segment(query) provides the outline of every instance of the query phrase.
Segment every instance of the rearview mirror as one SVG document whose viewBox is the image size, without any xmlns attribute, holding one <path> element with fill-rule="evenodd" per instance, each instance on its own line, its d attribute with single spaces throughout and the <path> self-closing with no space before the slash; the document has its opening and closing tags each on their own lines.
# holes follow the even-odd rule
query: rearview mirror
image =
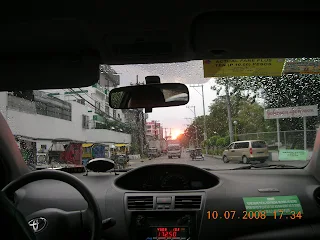
<svg viewBox="0 0 320 240">
<path fill-rule="evenodd" d="M 140 85 L 123 87 L 112 89 L 109 94 L 109 104 L 111 108 L 118 109 L 150 108 L 175 106 L 186 105 L 189 101 L 189 92 L 187 86 L 183 84 L 177 83 L 166 83 L 162 84 L 157 84 Z"/>
</svg>

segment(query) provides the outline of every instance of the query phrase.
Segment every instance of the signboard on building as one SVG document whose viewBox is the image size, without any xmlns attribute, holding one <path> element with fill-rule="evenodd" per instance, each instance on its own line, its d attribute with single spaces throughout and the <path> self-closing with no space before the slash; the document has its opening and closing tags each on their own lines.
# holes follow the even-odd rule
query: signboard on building
<svg viewBox="0 0 320 240">
<path fill-rule="evenodd" d="M 307 106 L 288 107 L 284 108 L 277 108 L 265 109 L 264 111 L 264 115 L 265 119 L 294 118 L 305 117 L 314 116 L 318 116 L 318 106 L 316 105 L 311 105 Z"/>
</svg>

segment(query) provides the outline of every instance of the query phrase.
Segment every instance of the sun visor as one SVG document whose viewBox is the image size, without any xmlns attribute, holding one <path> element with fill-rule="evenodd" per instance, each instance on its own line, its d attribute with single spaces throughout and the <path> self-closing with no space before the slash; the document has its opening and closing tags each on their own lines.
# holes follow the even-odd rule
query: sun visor
<svg viewBox="0 0 320 240">
<path fill-rule="evenodd" d="M 192 47 L 196 55 L 197 59 L 235 59 L 258 58 L 288 58 L 311 57 L 320 57 L 320 52 L 319 45 L 320 35 L 314 34 L 319 25 L 320 21 L 318 17 L 318 12 L 290 11 L 292 12 L 258 11 L 218 11 L 198 16 L 193 22 L 190 35 Z"/>
<path fill-rule="evenodd" d="M 50 54 L 48 53 L 40 56 L 38 55 L 29 54 L 25 56 L 3 57 L 0 58 L 0 79 L 1 77 L 0 91 L 31 90 L 68 88 L 89 86 L 95 84 L 99 79 L 99 64 L 101 63 L 99 54 L 94 52 L 89 53 L 73 54 Z"/>
</svg>

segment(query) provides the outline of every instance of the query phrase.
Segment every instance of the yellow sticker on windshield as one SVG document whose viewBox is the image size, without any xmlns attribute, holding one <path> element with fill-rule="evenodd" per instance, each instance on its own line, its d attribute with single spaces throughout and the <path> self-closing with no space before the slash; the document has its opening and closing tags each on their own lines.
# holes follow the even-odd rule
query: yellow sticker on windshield
<svg viewBox="0 0 320 240">
<path fill-rule="evenodd" d="M 277 59 L 266 58 L 262 59 L 233 59 L 211 60 L 203 60 L 204 74 L 204 78 L 215 77 L 241 76 L 281 76 L 285 60 L 286 59 Z"/>
</svg>

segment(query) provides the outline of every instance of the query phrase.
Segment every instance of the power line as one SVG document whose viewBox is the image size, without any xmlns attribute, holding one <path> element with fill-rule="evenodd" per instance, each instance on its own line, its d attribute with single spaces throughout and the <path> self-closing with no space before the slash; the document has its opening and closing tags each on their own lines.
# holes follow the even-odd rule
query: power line
<svg viewBox="0 0 320 240">
<path fill-rule="evenodd" d="M 105 112 L 99 109 L 94 105 L 90 102 L 84 98 L 79 94 L 71 88 L 68 90 L 70 90 L 75 94 L 86 102 L 94 108 L 94 110 L 97 110 L 97 108 L 99 113 L 102 112 L 100 113 L 106 114 Z M 119 120 L 115 118 L 108 115 L 108 117 L 118 122 L 122 123 L 124 123 Z M 93 100 L 95 99 L 90 98 Z M 128 124 L 126 123 L 125 123 L 123 124 Z"/>
<path fill-rule="evenodd" d="M 83 93 L 87 96 L 92 100 L 96 102 L 103 103 L 104 103 L 104 102 L 97 99 L 95 99 L 90 96 L 85 92 L 80 88 L 77 88 L 81 91 L 83 91 Z"/>
</svg>

